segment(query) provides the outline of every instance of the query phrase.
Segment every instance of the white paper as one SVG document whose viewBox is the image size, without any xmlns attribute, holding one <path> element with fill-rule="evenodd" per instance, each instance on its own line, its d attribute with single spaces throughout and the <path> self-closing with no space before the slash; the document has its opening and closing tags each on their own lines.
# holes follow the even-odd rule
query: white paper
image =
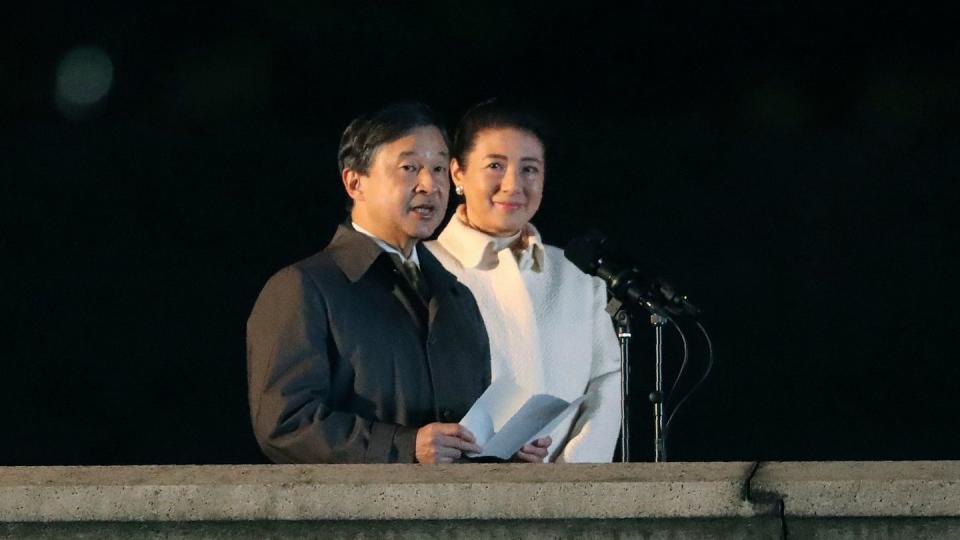
<svg viewBox="0 0 960 540">
<path fill-rule="evenodd" d="M 521 447 L 535 439 L 549 435 L 568 414 L 578 408 L 587 395 L 582 396 L 572 402 L 547 394 L 530 395 L 509 379 L 495 381 L 474 404 L 460 423 L 474 434 L 482 451 L 477 454 L 468 454 L 469 457 L 484 457 L 491 456 L 506 460 L 511 458 Z"/>
<path fill-rule="evenodd" d="M 459 423 L 473 433 L 476 438 L 476 444 L 482 447 L 494 436 L 529 397 L 524 391 L 511 380 L 504 378 L 492 383 L 471 408 Z"/>
</svg>

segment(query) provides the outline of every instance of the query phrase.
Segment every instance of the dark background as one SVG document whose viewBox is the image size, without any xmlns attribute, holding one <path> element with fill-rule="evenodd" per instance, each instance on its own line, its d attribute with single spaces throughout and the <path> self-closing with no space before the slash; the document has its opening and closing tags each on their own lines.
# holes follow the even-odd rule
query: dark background
<svg viewBox="0 0 960 540">
<path fill-rule="evenodd" d="M 715 373 L 673 421 L 672 460 L 958 459 L 957 272 L 956 238 L 959 56 L 954 13 L 930 5 L 840 7 L 768 2 L 731 6 L 638 4 L 631 11 L 547 2 L 510 6 L 493 3 L 277 3 L 252 9 L 168 2 L 155 6 L 34 2 L 7 15 L 0 63 L 0 171 L 4 352 L 0 369 L 0 464 L 238 463 L 263 461 L 250 433 L 245 392 L 244 323 L 260 288 L 272 272 L 325 246 L 344 210 L 335 157 L 339 134 L 353 116 L 393 100 L 422 99 L 452 121 L 476 100 L 498 95 L 531 99 L 550 115 L 561 137 L 548 165 L 546 197 L 535 222 L 548 242 L 560 246 L 588 227 L 601 227 L 638 261 L 654 260 L 702 306 L 718 353 Z M 77 46 L 98 46 L 113 62 L 113 83 L 106 97 L 89 108 L 64 112 L 56 105 L 57 64 Z M 650 412 L 642 400 L 651 380 L 650 328 L 640 323 L 635 351 L 635 455 L 649 461 Z M 668 372 L 679 362 L 675 334 L 668 332 Z M 701 371 L 705 354 L 697 340 L 689 373 Z"/>
</svg>

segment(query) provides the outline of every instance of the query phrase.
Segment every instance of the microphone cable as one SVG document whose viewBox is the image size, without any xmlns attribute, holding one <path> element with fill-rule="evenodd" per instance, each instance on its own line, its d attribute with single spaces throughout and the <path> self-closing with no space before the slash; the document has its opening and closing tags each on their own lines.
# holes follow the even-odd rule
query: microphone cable
<svg viewBox="0 0 960 540">
<path fill-rule="evenodd" d="M 667 459 L 667 442 L 669 433 L 669 429 L 676 413 L 685 402 L 699 389 L 709 376 L 713 368 L 715 360 L 712 341 L 706 329 L 700 322 L 695 320 L 694 322 L 704 337 L 708 347 L 708 361 L 707 366 L 703 374 L 690 390 L 686 393 L 669 414 L 663 430 L 663 449 L 664 459 Z M 671 396 L 679 381 L 687 362 L 687 341 L 683 332 L 672 318 L 667 317 L 680 334 L 683 340 L 684 352 L 684 358 L 677 376 L 671 388 Z"/>
<path fill-rule="evenodd" d="M 683 357 L 681 365 L 674 382 L 669 391 L 664 397 L 664 403 L 666 404 L 668 399 L 673 396 L 673 394 L 688 364 L 689 352 L 688 342 L 684 332 L 683 331 L 673 318 L 668 315 L 665 318 L 670 322 L 681 338 L 683 346 Z"/>
<path fill-rule="evenodd" d="M 679 369 L 670 390 L 665 394 L 660 397 L 665 408 L 668 404 L 670 399 L 673 395 L 681 379 L 688 364 L 689 356 L 689 348 L 686 336 L 682 329 L 670 315 L 664 314 L 664 316 L 677 332 L 682 341 L 683 349 L 683 358 Z M 662 440 L 662 445 L 661 450 L 663 455 L 663 459 L 666 460 L 668 454 L 667 450 L 668 442 L 668 430 L 673 414 L 671 413 L 668 417 L 661 434 Z"/>
</svg>

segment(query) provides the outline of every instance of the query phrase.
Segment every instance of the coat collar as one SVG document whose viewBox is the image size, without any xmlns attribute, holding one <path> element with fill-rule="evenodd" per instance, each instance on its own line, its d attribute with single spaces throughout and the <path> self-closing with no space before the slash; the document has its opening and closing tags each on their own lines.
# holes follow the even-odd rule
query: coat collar
<svg viewBox="0 0 960 540">
<path fill-rule="evenodd" d="M 497 246 L 496 238 L 471 227 L 465 223 L 464 216 L 465 206 L 461 204 L 447 226 L 438 237 L 438 242 L 466 268 L 490 269 L 496 267 L 498 263 Z M 532 268 L 536 271 L 542 271 L 544 267 L 544 248 L 539 232 L 531 223 L 527 223 L 522 234 L 526 245 L 524 249 L 532 259 Z"/>
<path fill-rule="evenodd" d="M 326 249 L 334 261 L 352 283 L 358 281 L 369 269 L 377 259 L 384 251 L 369 237 L 357 231 L 345 224 L 340 224 L 333 238 Z"/>
<path fill-rule="evenodd" d="M 355 283 L 362 278 L 375 262 L 385 251 L 370 237 L 353 229 L 350 225 L 341 224 L 326 249 L 334 261 L 351 283 Z M 439 261 L 419 241 L 414 248 L 417 252 L 421 271 L 424 275 L 430 288 L 437 292 L 453 288 L 457 280 L 444 269 Z"/>
</svg>

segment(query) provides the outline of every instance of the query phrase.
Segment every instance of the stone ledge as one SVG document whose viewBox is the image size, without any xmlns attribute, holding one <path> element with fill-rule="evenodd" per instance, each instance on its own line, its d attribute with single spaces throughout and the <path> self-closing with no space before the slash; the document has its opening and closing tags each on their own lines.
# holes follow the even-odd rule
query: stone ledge
<svg viewBox="0 0 960 540">
<path fill-rule="evenodd" d="M 0 473 L 0 521 L 145 521 L 409 519 L 592 519 L 639 517 L 722 517 L 754 515 L 754 507 L 740 499 L 742 482 L 751 467 L 749 463 L 586 465 L 489 464 L 433 466 L 407 465 L 327 465 L 68 467 L 9 468 Z"/>
<path fill-rule="evenodd" d="M 782 497 L 787 515 L 801 517 L 960 517 L 960 461 L 927 461 L 922 462 L 774 462 L 762 464 L 751 482 L 751 490 L 768 498 Z"/>
<path fill-rule="evenodd" d="M 118 521 L 411 520 L 694 518 L 740 518 L 772 515 L 776 502 L 784 501 L 786 514 L 804 517 L 923 516 L 960 516 L 960 462 L 812 462 L 808 463 L 765 463 L 758 468 L 747 491 L 744 484 L 754 466 L 750 463 L 696 463 L 577 465 L 486 464 L 435 466 L 405 465 L 296 465 L 82 467 L 0 467 L 0 522 Z"/>
</svg>

